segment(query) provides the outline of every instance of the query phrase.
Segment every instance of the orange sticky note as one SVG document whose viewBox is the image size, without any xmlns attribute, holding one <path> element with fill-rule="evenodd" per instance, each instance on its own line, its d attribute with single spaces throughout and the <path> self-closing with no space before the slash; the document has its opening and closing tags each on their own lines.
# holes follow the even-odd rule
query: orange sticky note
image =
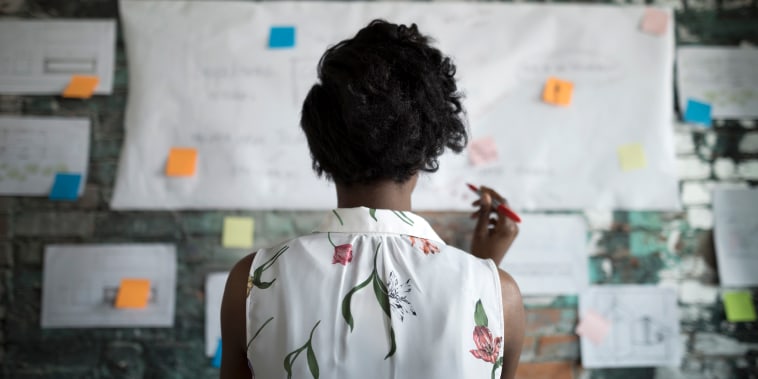
<svg viewBox="0 0 758 379">
<path fill-rule="evenodd" d="M 147 305 L 150 293 L 150 280 L 146 279 L 121 279 L 120 286 L 117 294 L 115 306 L 117 308 L 145 308 Z"/>
<path fill-rule="evenodd" d="M 573 83 L 571 82 L 552 77 L 549 77 L 544 88 L 542 96 L 543 101 L 550 104 L 563 106 L 567 106 L 570 104 L 573 90 Z"/>
<path fill-rule="evenodd" d="M 166 166 L 166 176 L 192 176 L 196 173 L 197 157 L 197 150 L 193 148 L 182 148 L 176 147 L 171 149 Z"/>
<path fill-rule="evenodd" d="M 99 82 L 99 78 L 97 76 L 73 75 L 64 91 L 62 96 L 65 98 L 73 98 L 86 99 L 92 96 Z"/>
</svg>

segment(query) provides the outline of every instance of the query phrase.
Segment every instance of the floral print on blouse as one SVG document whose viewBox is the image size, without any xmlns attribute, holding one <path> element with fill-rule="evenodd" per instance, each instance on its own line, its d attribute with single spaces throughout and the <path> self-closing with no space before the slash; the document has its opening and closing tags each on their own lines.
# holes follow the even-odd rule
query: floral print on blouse
<svg viewBox="0 0 758 379">
<path fill-rule="evenodd" d="M 492 261 L 480 259 L 444 243 L 424 219 L 410 212 L 359 207 L 334 209 L 315 232 L 257 252 L 251 267 L 247 285 L 247 353 L 250 370 L 259 378 L 371 377 L 384 378 L 495 378 L 502 368 L 503 334 L 502 303 L 497 269 Z M 455 356 L 461 359 L 438 359 L 445 356 Z"/>
</svg>

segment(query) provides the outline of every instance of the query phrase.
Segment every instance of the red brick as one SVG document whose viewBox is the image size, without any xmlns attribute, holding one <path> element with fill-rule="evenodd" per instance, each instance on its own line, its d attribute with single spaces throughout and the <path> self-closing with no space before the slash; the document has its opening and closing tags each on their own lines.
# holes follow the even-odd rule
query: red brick
<svg viewBox="0 0 758 379">
<path fill-rule="evenodd" d="M 554 309 L 549 308 L 545 309 L 526 309 L 526 334 L 534 334 L 539 331 L 553 327 L 559 324 L 561 320 L 562 314 L 561 309 Z"/>
<path fill-rule="evenodd" d="M 517 369 L 516 375 L 516 379 L 573 379 L 574 364 L 570 362 L 543 362 L 541 363 L 520 363 Z"/>
<path fill-rule="evenodd" d="M 551 335 L 540 337 L 537 352 L 538 358 L 549 360 L 574 359 L 578 359 L 579 355 L 579 341 L 577 335 Z"/>
</svg>

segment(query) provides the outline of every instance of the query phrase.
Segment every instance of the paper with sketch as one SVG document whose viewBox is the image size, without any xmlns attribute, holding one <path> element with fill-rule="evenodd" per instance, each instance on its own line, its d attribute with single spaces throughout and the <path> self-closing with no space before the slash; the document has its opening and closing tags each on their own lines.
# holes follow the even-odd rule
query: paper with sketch
<svg viewBox="0 0 758 379">
<path fill-rule="evenodd" d="M 523 295 L 542 295 L 577 294 L 588 286 L 587 227 L 583 217 L 578 215 L 523 215 L 519 230 L 519 234 L 500 266 L 515 278 Z"/>
<path fill-rule="evenodd" d="M 81 174 L 81 182 L 79 186 L 79 195 L 83 190 L 86 182 L 88 162 L 90 125 L 88 118 L 30 117 L 0 116 L 0 195 L 39 196 L 47 196 L 50 192 L 58 172 Z"/>
<path fill-rule="evenodd" d="M 677 48 L 677 81 L 679 105 L 683 113 L 686 108 L 687 99 L 693 99 L 712 104 L 712 118 L 728 119 L 753 118 L 758 117 L 758 49 L 750 48 L 703 46 L 685 46 Z"/>
<path fill-rule="evenodd" d="M 108 94 L 112 92 L 113 83 L 115 44 L 115 20 L 53 20 L 2 20 L 0 24 L 0 93 L 24 95 L 61 94 L 73 75 L 89 75 L 98 77 L 99 81 L 94 94 Z"/>
<path fill-rule="evenodd" d="M 758 189 L 732 189 L 718 188 L 713 191 L 714 232 L 715 246 L 718 263 L 719 278 L 722 286 L 733 287 L 748 287 L 758 285 Z"/>
<path fill-rule="evenodd" d="M 226 282 L 228 277 L 228 272 L 210 273 L 206 278 L 205 287 L 205 353 L 207 357 L 213 357 L 216 352 L 218 343 L 221 337 L 220 315 L 222 300 Z"/>
<path fill-rule="evenodd" d="M 176 277 L 176 250 L 173 244 L 90 244 L 85 245 L 47 245 L 45 251 L 42 296 L 41 327 L 48 328 L 138 327 L 173 327 Z M 115 302 L 122 279 L 132 278 L 148 279 L 151 283 L 148 304 L 144 309 L 117 309 Z"/>
<path fill-rule="evenodd" d="M 583 368 L 622 367 L 679 366 L 682 353 L 676 293 L 675 289 L 640 285 L 608 285 L 606 286 L 592 286 L 580 294 L 579 301 L 580 319 L 589 311 L 594 311 L 610 323 L 610 330 L 600 343 L 596 344 L 585 337 L 580 338 Z"/>
<path fill-rule="evenodd" d="M 439 172 L 420 178 L 413 202 L 417 210 L 466 210 L 474 197 L 463 183 L 485 184 L 506 194 L 515 209 L 675 209 L 679 206 L 672 126 L 673 21 L 667 34 L 654 38 L 638 30 L 645 6 L 542 4 L 386 2 L 228 2 L 206 1 L 121 1 L 121 14 L 128 54 L 130 87 L 126 119 L 126 132 L 112 205 L 116 209 L 325 209 L 335 207 L 334 186 L 315 177 L 305 137 L 299 127 L 301 104 L 310 87 L 316 82 L 316 64 L 327 47 L 352 36 L 374 18 L 418 24 L 421 31 L 435 37 L 437 47 L 454 58 L 468 114 L 472 141 L 491 135 L 498 148 L 498 162 L 472 167 L 466 154 L 444 154 Z M 196 178 L 168 178 L 162 175 L 166 152 L 173 146 L 196 147 L 200 158 Z M 633 141 L 644 145 L 649 165 L 630 174 L 620 170 L 616 162 L 616 147 Z M 544 84 L 550 76 L 573 82 L 571 107 L 555 107 L 540 100 Z M 297 27 L 296 45 L 290 49 L 269 49 L 269 29 L 277 24 Z"/>
</svg>

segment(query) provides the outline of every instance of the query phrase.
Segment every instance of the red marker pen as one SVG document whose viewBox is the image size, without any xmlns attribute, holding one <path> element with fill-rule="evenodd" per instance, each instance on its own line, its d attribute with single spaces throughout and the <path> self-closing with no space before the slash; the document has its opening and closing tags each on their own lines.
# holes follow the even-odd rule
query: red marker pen
<svg viewBox="0 0 758 379">
<path fill-rule="evenodd" d="M 500 203 L 496 198 L 492 198 L 492 205 L 496 208 L 498 212 L 503 214 L 507 217 L 515 222 L 520 223 L 521 219 L 514 211 L 504 204 Z M 474 192 L 481 196 L 482 192 L 476 186 L 467 183 L 467 186 Z"/>
</svg>

